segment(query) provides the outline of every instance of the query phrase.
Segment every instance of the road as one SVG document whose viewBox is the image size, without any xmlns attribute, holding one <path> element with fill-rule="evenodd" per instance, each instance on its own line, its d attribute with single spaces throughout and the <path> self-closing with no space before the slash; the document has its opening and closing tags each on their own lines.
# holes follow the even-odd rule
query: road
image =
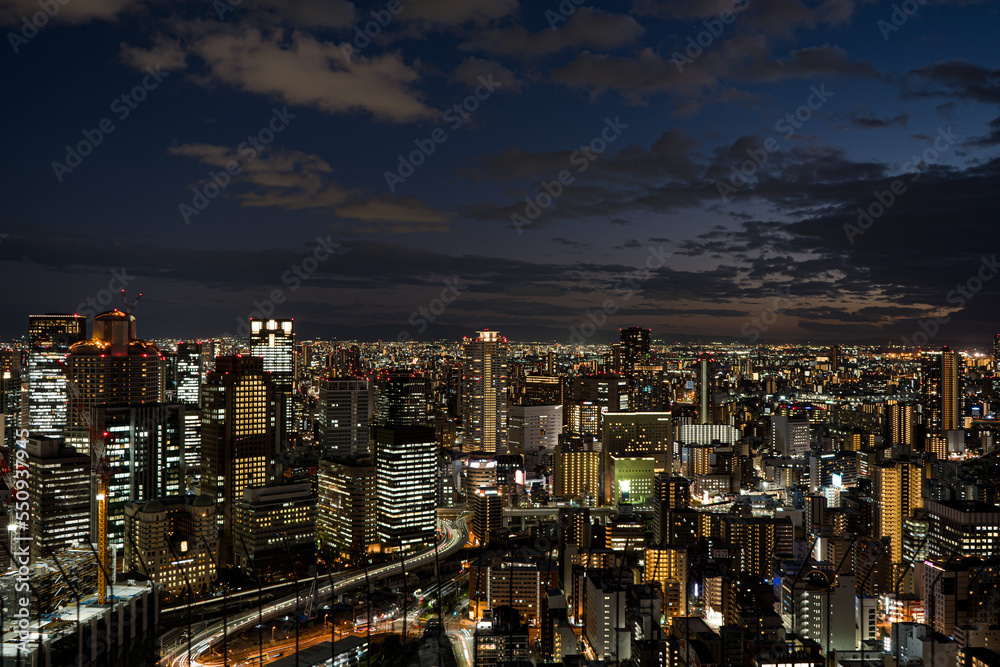
<svg viewBox="0 0 1000 667">
<path fill-rule="evenodd" d="M 440 557 L 446 557 L 460 551 L 469 540 L 467 516 L 454 521 L 437 520 L 439 528 L 445 535 L 445 539 L 436 546 L 428 549 L 406 559 L 405 566 L 415 568 L 435 561 L 435 553 Z M 191 639 L 191 655 L 188 655 L 186 643 L 167 653 L 161 660 L 160 664 L 170 667 L 196 667 L 200 665 L 196 657 L 224 638 L 223 622 L 217 622 Z M 263 619 L 267 621 L 284 614 L 295 613 L 297 604 L 306 609 L 306 599 L 297 600 L 293 594 L 265 606 L 262 611 Z M 259 611 L 255 609 L 234 616 L 228 620 L 227 632 L 234 636 L 258 623 Z M 344 575 L 333 584 L 333 594 L 336 595 L 365 582 L 366 576 L 363 571 L 358 574 Z M 374 582 L 401 572 L 401 564 L 397 562 L 369 570 L 367 577 Z M 325 597 L 330 595 L 330 583 L 318 587 L 318 596 Z"/>
</svg>

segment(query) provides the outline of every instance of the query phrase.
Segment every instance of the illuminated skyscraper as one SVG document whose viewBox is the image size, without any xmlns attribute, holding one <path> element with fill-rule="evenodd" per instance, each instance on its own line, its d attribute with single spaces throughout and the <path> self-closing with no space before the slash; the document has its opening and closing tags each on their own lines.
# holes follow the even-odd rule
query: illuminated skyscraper
<svg viewBox="0 0 1000 667">
<path fill-rule="evenodd" d="M 427 427 L 380 427 L 375 428 L 375 443 L 378 536 L 385 550 L 409 552 L 419 550 L 433 543 L 435 536 L 436 506 L 436 454 L 437 448 L 434 429 Z"/>
<path fill-rule="evenodd" d="M 28 427 L 32 434 L 61 436 L 67 425 L 67 402 L 66 375 L 61 365 L 68 353 L 71 345 L 81 342 L 86 338 L 86 317 L 81 315 L 59 314 L 29 315 L 29 362 Z"/>
<path fill-rule="evenodd" d="M 176 401 L 185 406 L 185 449 L 184 453 L 186 466 L 196 470 L 200 465 L 200 447 L 201 415 L 200 410 L 201 388 L 206 374 L 204 360 L 206 349 L 210 344 L 199 342 L 180 342 L 177 349 L 176 383 Z"/>
<path fill-rule="evenodd" d="M 642 327 L 632 327 L 620 330 L 620 371 L 626 380 L 629 397 L 629 411 L 637 411 L 642 401 L 639 397 L 639 379 L 637 373 L 637 366 L 649 366 L 652 360 L 650 344 L 650 330 Z"/>
<path fill-rule="evenodd" d="M 394 370 L 378 375 L 375 382 L 377 409 L 376 424 L 386 426 L 412 426 L 425 425 L 427 421 L 427 378 L 421 374 L 405 370 Z"/>
<path fill-rule="evenodd" d="M 109 541 L 116 548 L 124 548 L 125 509 L 126 504 L 186 494 L 184 454 L 185 448 L 185 424 L 186 406 L 180 404 L 148 403 L 128 406 L 116 406 L 102 405 L 95 408 L 95 429 L 104 435 L 111 477 L 109 485 L 108 520 Z M 96 523 L 98 507 L 95 501 L 91 510 Z"/>
<path fill-rule="evenodd" d="M 223 553 L 227 558 L 232 546 L 231 524 L 235 506 L 243 497 L 243 491 L 249 486 L 264 486 L 272 480 L 272 465 L 276 454 L 280 399 L 276 399 L 274 384 L 263 368 L 261 358 L 237 355 L 217 358 L 214 371 L 209 374 L 202 396 L 202 493 L 216 501 L 222 510 L 221 523 L 223 530 Z"/>
<path fill-rule="evenodd" d="M 709 424 L 713 422 L 713 415 L 715 383 L 715 376 L 714 361 L 711 355 L 700 355 L 697 361 L 697 370 L 696 399 L 698 411 L 698 424 Z"/>
<path fill-rule="evenodd" d="M 875 522 L 874 527 L 878 536 L 891 538 L 892 563 L 899 564 L 904 562 L 903 551 L 904 521 L 912 516 L 915 509 L 923 507 L 922 488 L 922 469 L 919 464 L 908 461 L 887 461 L 873 469 L 872 473 Z"/>
<path fill-rule="evenodd" d="M 378 542 L 376 468 L 369 459 L 343 459 L 331 461 L 320 460 L 318 474 L 318 502 L 317 535 L 321 548 L 353 558 Z"/>
<path fill-rule="evenodd" d="M 916 444 L 916 413 L 913 405 L 906 403 L 896 403 L 888 406 L 889 444 L 902 444 L 912 446 Z"/>
<path fill-rule="evenodd" d="M 505 451 L 507 442 L 507 340 L 494 331 L 479 331 L 476 338 L 465 342 L 465 361 L 463 369 L 464 388 L 463 405 L 463 448 L 467 451 L 480 451 L 494 453 Z"/>
<path fill-rule="evenodd" d="M 945 347 L 938 351 L 931 351 L 921 354 L 921 393 L 922 421 L 927 437 L 943 437 L 947 431 L 959 429 L 959 375 L 958 371 L 960 360 L 957 352 Z"/>
<path fill-rule="evenodd" d="M 47 554 L 49 550 L 58 551 L 88 540 L 91 532 L 91 459 L 87 452 L 80 452 L 64 444 L 62 438 L 48 436 L 30 437 L 26 447 L 28 471 L 27 488 L 31 520 L 29 533 L 32 558 L 36 559 Z"/>
<path fill-rule="evenodd" d="M 21 354 L 20 350 L 8 349 L 0 349 L 0 445 L 4 445 L 12 452 L 17 432 L 20 428 L 22 415 Z"/>
<path fill-rule="evenodd" d="M 294 412 L 293 402 L 295 394 L 295 339 L 292 319 L 269 319 L 265 320 L 251 320 L 250 342 L 252 355 L 262 357 L 264 361 L 264 371 L 270 374 L 276 390 L 283 397 L 284 433 L 296 432 L 300 429 L 294 422 Z"/>
<path fill-rule="evenodd" d="M 153 343 L 136 338 L 136 317 L 118 310 L 113 310 L 94 317 L 92 338 L 73 344 L 65 361 L 66 367 L 80 394 L 81 406 L 75 406 L 68 417 L 67 441 L 73 444 L 87 444 L 90 438 L 79 408 L 90 410 L 93 421 L 93 410 L 100 405 L 130 405 L 161 402 L 163 394 L 162 355 Z"/>
</svg>

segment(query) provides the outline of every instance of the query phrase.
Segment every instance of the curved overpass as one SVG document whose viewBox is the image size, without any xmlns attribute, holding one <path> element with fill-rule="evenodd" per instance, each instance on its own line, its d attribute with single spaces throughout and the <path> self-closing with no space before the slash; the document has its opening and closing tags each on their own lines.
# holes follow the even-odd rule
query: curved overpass
<svg viewBox="0 0 1000 667">
<path fill-rule="evenodd" d="M 413 555 L 404 562 L 407 567 L 418 567 L 434 561 L 436 552 L 440 558 L 460 552 L 469 540 L 467 517 L 462 517 L 453 522 L 438 519 L 438 527 L 445 535 L 445 539 L 433 547 Z M 191 639 L 191 653 L 196 657 L 223 638 L 223 623 L 219 622 L 210 626 Z M 227 631 L 232 637 L 248 627 L 256 625 L 261 614 L 260 610 L 255 609 L 229 618 Z M 294 611 L 297 603 L 294 595 L 276 601 L 263 607 L 262 616 L 265 621 Z M 188 654 L 186 643 L 162 657 L 161 664 L 171 667 L 182 667 L 195 666 L 199 663 Z M 333 594 L 337 595 L 365 582 L 366 575 L 362 573 L 347 576 L 333 583 Z M 368 579 L 373 581 L 385 578 L 401 572 L 402 563 L 396 562 L 369 570 Z M 330 596 L 332 587 L 328 583 L 318 587 L 317 597 L 322 598 Z M 304 608 L 304 599 L 300 596 L 297 601 Z"/>
</svg>

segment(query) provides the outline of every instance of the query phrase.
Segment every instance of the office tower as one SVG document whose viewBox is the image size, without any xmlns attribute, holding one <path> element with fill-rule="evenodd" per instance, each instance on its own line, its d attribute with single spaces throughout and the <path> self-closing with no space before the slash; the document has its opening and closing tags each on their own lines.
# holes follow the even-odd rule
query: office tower
<svg viewBox="0 0 1000 667">
<path fill-rule="evenodd" d="M 498 486 L 498 477 L 497 464 L 495 455 L 479 454 L 466 455 L 462 460 L 462 493 L 470 497 L 474 490 L 481 487 Z"/>
<path fill-rule="evenodd" d="M 782 518 L 756 517 L 745 518 L 726 514 L 721 524 L 721 537 L 739 552 L 733 563 L 733 567 L 740 572 L 748 573 L 754 577 L 768 579 L 772 578 L 772 562 L 776 554 L 792 554 L 794 529 L 790 518 L 786 516 Z"/>
<path fill-rule="evenodd" d="M 428 384 L 427 377 L 423 374 L 405 370 L 394 370 L 381 373 L 374 379 L 377 411 L 376 425 L 405 427 L 410 426 L 422 426 L 427 424 Z"/>
<path fill-rule="evenodd" d="M 637 372 L 637 366 L 651 366 L 652 358 L 650 344 L 650 330 L 640 327 L 632 327 L 620 330 L 620 371 L 625 378 L 629 397 L 629 411 L 636 411 L 638 405 L 643 401 L 639 395 L 639 378 Z"/>
<path fill-rule="evenodd" d="M 569 432 L 581 435 L 587 434 L 596 435 L 601 434 L 602 424 L 602 408 L 599 404 L 589 401 L 572 401 L 567 406 L 566 426 Z"/>
<path fill-rule="evenodd" d="M 669 472 L 661 472 L 656 475 L 654 481 L 654 495 L 657 503 L 665 503 L 665 507 L 669 509 L 690 507 L 691 501 L 691 481 L 684 477 L 674 476 Z"/>
<path fill-rule="evenodd" d="M 373 415 L 373 400 L 372 389 L 368 381 L 357 379 L 322 378 L 319 382 L 318 414 L 319 412 L 319 443 L 323 458 L 330 459 L 344 457 L 364 457 L 370 455 L 369 441 L 370 421 Z"/>
<path fill-rule="evenodd" d="M 923 582 L 923 600 L 926 623 L 936 631 L 948 636 L 955 636 L 957 626 L 965 626 L 980 622 L 995 624 L 997 620 L 997 603 L 996 593 L 1000 585 L 1000 566 L 995 559 L 986 560 L 974 557 L 950 558 L 930 558 L 924 563 Z"/>
<path fill-rule="evenodd" d="M 277 319 L 257 320 L 251 319 L 250 344 L 252 355 L 263 358 L 265 372 L 270 373 L 277 393 L 283 402 L 282 411 L 284 415 L 283 430 L 285 434 L 296 432 L 301 430 L 294 420 L 295 409 L 294 404 L 296 394 L 295 379 L 295 339 L 292 319 Z"/>
<path fill-rule="evenodd" d="M 272 478 L 272 468 L 277 450 L 280 407 L 271 378 L 264 371 L 262 358 L 236 355 L 217 358 L 214 371 L 209 374 L 202 393 L 202 493 L 214 499 L 221 508 L 220 522 L 223 532 L 221 546 L 223 564 L 229 562 L 232 545 L 232 523 L 236 504 L 242 499 L 244 488 L 269 484 Z"/>
<path fill-rule="evenodd" d="M 66 373 L 62 366 L 71 346 L 86 339 L 86 317 L 79 315 L 48 315 L 29 315 L 29 336 L 28 375 L 29 382 L 28 405 L 28 428 L 32 434 L 61 436 L 67 425 L 67 404 Z"/>
<path fill-rule="evenodd" d="M 318 473 L 318 502 L 317 537 L 322 551 L 329 549 L 332 553 L 345 555 L 353 559 L 378 542 L 377 519 L 377 499 L 376 466 L 368 459 L 344 459 L 332 460 L 320 459 Z"/>
<path fill-rule="evenodd" d="M 925 503 L 928 518 L 927 555 L 939 559 L 970 557 L 993 558 L 1000 557 L 1000 507 L 982 501 L 970 500 L 940 500 L 927 499 Z"/>
<path fill-rule="evenodd" d="M 186 491 L 184 455 L 185 447 L 185 421 L 186 407 L 180 404 L 148 403 L 128 406 L 99 406 L 95 408 L 94 426 L 97 432 L 104 434 L 106 455 L 111 476 L 108 488 L 108 527 L 109 543 L 116 548 L 124 547 L 125 505 L 130 502 L 138 502 L 182 494 Z M 98 507 L 95 499 L 92 509 L 95 525 L 98 517 Z"/>
<path fill-rule="evenodd" d="M 8 451 L 13 451 L 14 444 L 21 426 L 22 412 L 21 359 L 21 351 L 10 349 L 0 349 L 0 445 L 5 446 Z"/>
<path fill-rule="evenodd" d="M 264 578 L 284 581 L 291 577 L 303 577 L 310 574 L 308 565 L 315 562 L 317 509 L 317 499 L 308 482 L 270 486 L 254 486 L 244 489 L 241 500 L 235 505 L 233 535 L 233 544 L 237 565 L 249 570 L 254 567 Z"/>
<path fill-rule="evenodd" d="M 605 459 L 605 471 L 604 504 L 624 503 L 631 504 L 643 504 L 654 494 L 655 460 L 648 456 L 633 456 L 625 454 L 608 454 Z"/>
<path fill-rule="evenodd" d="M 837 374 L 841 364 L 841 346 L 835 345 L 830 347 L 829 357 L 831 373 Z"/>
<path fill-rule="evenodd" d="M 921 419 L 927 437 L 944 437 L 947 431 L 959 429 L 959 367 L 960 361 L 958 353 L 944 346 L 941 351 L 930 351 L 921 354 Z"/>
<path fill-rule="evenodd" d="M 469 505 L 472 516 L 472 536 L 475 543 L 485 546 L 491 544 L 491 531 L 502 528 L 503 524 L 503 517 L 504 497 L 496 487 L 479 487 L 472 491 Z"/>
<path fill-rule="evenodd" d="M 654 412 L 669 409 L 670 403 L 669 386 L 665 379 L 663 365 L 639 364 L 632 368 L 633 387 L 630 396 L 629 410 L 635 412 Z"/>
<path fill-rule="evenodd" d="M 772 415 L 770 419 L 771 424 L 770 439 L 771 452 L 776 456 L 797 457 L 803 457 L 810 452 L 811 447 L 810 434 L 810 424 L 807 418 L 798 415 L 791 417 L 783 415 Z"/>
<path fill-rule="evenodd" d="M 206 372 L 204 362 L 205 348 L 212 343 L 194 342 L 180 342 L 177 347 L 176 388 L 175 401 L 185 406 L 185 465 L 192 470 L 196 470 L 200 467 L 201 397 L 201 388 Z"/>
<path fill-rule="evenodd" d="M 699 424 L 708 424 L 713 423 L 713 415 L 715 384 L 715 365 L 713 357 L 707 354 L 698 356 L 697 365 L 696 402 Z"/>
<path fill-rule="evenodd" d="M 375 429 L 375 461 L 376 469 L 378 534 L 385 551 L 392 552 L 398 551 L 407 552 L 419 550 L 433 543 L 435 536 L 436 504 L 436 485 L 434 476 L 436 469 L 436 443 L 433 427 L 379 427 Z"/>
<path fill-rule="evenodd" d="M 26 444 L 28 472 L 28 502 L 30 510 L 30 544 L 32 560 L 48 554 L 49 550 L 56 551 L 87 541 L 90 534 L 91 498 L 91 460 L 88 452 L 80 452 L 65 445 L 61 437 L 45 436 L 32 436 Z"/>
<path fill-rule="evenodd" d="M 903 563 L 903 521 L 912 516 L 915 509 L 923 507 L 922 488 L 922 469 L 919 464 L 906 461 L 887 461 L 872 470 L 873 496 L 875 503 L 874 521 L 875 535 L 882 537 L 889 537 L 891 541 L 891 562 L 895 564 Z"/>
<path fill-rule="evenodd" d="M 588 438 L 563 436 L 553 451 L 553 495 L 558 498 L 576 499 L 587 504 L 594 504 L 599 496 L 600 484 L 599 468 L 600 464 L 600 447 L 592 437 Z"/>
<path fill-rule="evenodd" d="M 464 346 L 465 360 L 463 364 L 463 449 L 467 451 L 504 452 L 507 440 L 507 340 L 494 331 L 479 331 L 476 338 L 466 342 Z"/>
<path fill-rule="evenodd" d="M 89 410 L 92 418 L 94 408 L 101 405 L 127 405 L 161 402 L 163 393 L 163 379 L 161 375 L 162 356 L 155 344 L 136 338 L 136 318 L 117 309 L 97 316 L 93 319 L 92 337 L 71 347 L 65 363 L 69 375 L 79 391 L 80 405 L 67 416 L 67 440 L 82 444 L 90 440 L 81 410 Z"/>
<path fill-rule="evenodd" d="M 508 453 L 524 455 L 525 460 L 539 463 L 542 453 L 552 453 L 562 431 L 563 419 L 563 405 L 535 405 L 531 406 L 511 405 L 509 409 L 508 426 Z"/>
<path fill-rule="evenodd" d="M 176 495 L 142 502 L 127 503 L 124 510 L 126 533 L 124 571 L 143 572 L 153 581 L 163 586 L 163 594 L 185 600 L 189 585 L 193 594 L 206 593 L 217 577 L 217 560 L 219 552 L 219 536 L 217 526 L 217 504 L 207 496 Z"/>
<path fill-rule="evenodd" d="M 906 403 L 897 403 L 888 405 L 887 412 L 887 420 L 889 428 L 889 445 L 901 444 L 913 447 L 916 443 L 916 411 L 913 405 Z"/>
<path fill-rule="evenodd" d="M 643 583 L 659 582 L 662 592 L 662 613 L 667 619 L 687 615 L 688 561 L 687 547 L 672 545 L 646 547 L 644 561 L 645 565 Z"/>
</svg>

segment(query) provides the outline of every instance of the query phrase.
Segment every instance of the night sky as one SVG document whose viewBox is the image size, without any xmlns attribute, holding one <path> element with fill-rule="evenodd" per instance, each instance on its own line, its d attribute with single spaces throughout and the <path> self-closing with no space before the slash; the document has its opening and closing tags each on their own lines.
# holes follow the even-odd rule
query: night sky
<svg viewBox="0 0 1000 667">
<path fill-rule="evenodd" d="M 130 298 L 145 294 L 136 311 L 141 337 L 206 337 L 234 333 L 253 311 L 295 318 L 300 337 L 452 339 L 486 326 L 515 339 L 568 341 L 584 322 L 594 322 L 592 341 L 608 340 L 624 326 L 646 325 L 661 339 L 911 342 L 941 344 L 986 345 L 998 328 L 1000 180 L 1000 5 L 992 0 L 877 2 L 861 0 L 636 0 L 630 3 L 493 0 L 399 0 L 362 4 L 336 0 L 206 0 L 191 4 L 120 0 L 2 0 L 4 89 L 0 258 L 4 266 L 0 335 L 6 341 L 26 334 L 28 314 L 120 307 L 122 281 Z"/>
</svg>

